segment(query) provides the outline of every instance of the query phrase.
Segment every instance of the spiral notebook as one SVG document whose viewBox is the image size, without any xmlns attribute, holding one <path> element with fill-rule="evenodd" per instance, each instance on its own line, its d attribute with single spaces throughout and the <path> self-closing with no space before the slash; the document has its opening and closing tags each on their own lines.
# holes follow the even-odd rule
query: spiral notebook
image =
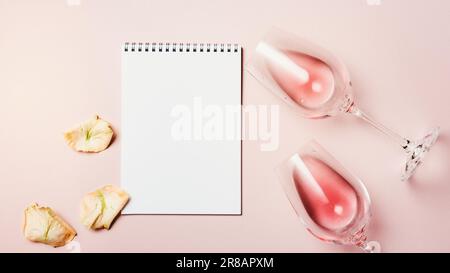
<svg viewBox="0 0 450 273">
<path fill-rule="evenodd" d="M 241 85 L 242 67 L 241 46 L 233 44 L 136 43 L 125 43 L 122 49 L 122 122 L 120 139 L 121 143 L 121 185 L 130 195 L 130 201 L 122 213 L 127 214 L 241 214 Z"/>
</svg>

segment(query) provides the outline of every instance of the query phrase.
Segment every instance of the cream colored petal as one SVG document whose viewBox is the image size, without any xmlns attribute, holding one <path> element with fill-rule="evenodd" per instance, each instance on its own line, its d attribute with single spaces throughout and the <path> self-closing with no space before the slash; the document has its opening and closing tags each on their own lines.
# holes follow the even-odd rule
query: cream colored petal
<svg viewBox="0 0 450 273">
<path fill-rule="evenodd" d="M 63 246 L 72 240 L 76 236 L 76 231 L 56 214 L 50 207 L 41 207 L 34 203 L 25 209 L 25 215 L 23 231 L 24 235 L 28 240 L 42 243 L 56 247 Z"/>
<path fill-rule="evenodd" d="M 93 192 L 87 194 L 83 199 L 81 207 L 81 220 L 83 224 L 89 228 L 96 229 L 104 228 L 109 229 L 114 220 L 129 200 L 128 194 L 118 187 L 113 185 L 107 185 Z"/>
<path fill-rule="evenodd" d="M 85 196 L 82 201 L 81 206 L 81 213 L 80 215 L 82 224 L 90 228 L 94 225 L 101 213 L 102 209 L 102 204 L 96 192 L 92 193 L 90 193 Z"/>
<path fill-rule="evenodd" d="M 97 115 L 95 117 L 80 124 L 74 128 L 64 133 L 64 137 L 68 145 L 73 149 L 77 151 L 84 152 L 100 152 L 106 149 L 109 145 L 111 141 L 114 134 L 109 123 L 101 119 Z"/>
</svg>

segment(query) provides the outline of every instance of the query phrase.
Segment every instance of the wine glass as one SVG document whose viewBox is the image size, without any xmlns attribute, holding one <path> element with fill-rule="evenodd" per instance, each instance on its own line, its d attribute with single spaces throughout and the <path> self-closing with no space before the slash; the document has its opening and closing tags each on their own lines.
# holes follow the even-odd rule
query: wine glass
<svg viewBox="0 0 450 273">
<path fill-rule="evenodd" d="M 298 110 L 303 117 L 310 118 L 321 118 L 334 116 L 340 113 L 347 113 L 362 119 L 395 141 L 407 153 L 407 159 L 402 174 L 402 180 L 409 179 L 439 136 L 439 127 L 434 128 L 422 138 L 414 141 L 401 136 L 379 123 L 375 121 L 362 111 L 355 104 L 355 99 L 348 71 L 343 63 L 329 52 L 314 44 L 274 28 L 257 46 L 254 56 L 246 66 L 246 70 L 248 71 L 267 88 L 280 97 L 284 101 Z"/>
<path fill-rule="evenodd" d="M 380 252 L 381 248 L 379 243 L 375 241 L 367 241 L 366 231 L 370 218 L 370 198 L 364 184 L 356 177 L 349 172 L 321 146 L 316 141 L 311 141 L 278 167 L 277 172 L 284 190 L 292 206 L 305 225 L 308 231 L 321 240 L 340 244 L 357 246 L 367 252 Z"/>
</svg>

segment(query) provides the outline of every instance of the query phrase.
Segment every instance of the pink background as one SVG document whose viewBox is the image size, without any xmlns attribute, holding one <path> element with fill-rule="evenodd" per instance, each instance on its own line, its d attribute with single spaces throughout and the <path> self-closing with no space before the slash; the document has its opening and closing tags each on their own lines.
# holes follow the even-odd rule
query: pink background
<svg viewBox="0 0 450 273">
<path fill-rule="evenodd" d="M 449 137 L 450 107 L 450 2 L 445 0 L 382 0 L 379 6 L 369 6 L 365 0 L 327 1 L 323 0 L 259 1 L 94 1 L 80 0 L 81 5 L 69 6 L 65 0 L 30 1 L 0 0 L 0 192 L 0 252 L 69 252 L 65 247 L 56 249 L 26 241 L 21 234 L 22 211 L 29 203 L 35 202 L 52 207 L 78 231 L 77 239 L 83 252 L 176 252 L 248 252 L 327 252 L 358 251 L 353 248 L 324 244 L 307 233 L 291 208 L 273 171 L 273 167 L 311 138 L 316 139 L 364 181 L 372 197 L 374 215 L 368 235 L 382 244 L 384 252 L 450 251 L 450 141 Z M 237 42 L 243 45 L 247 60 L 259 39 L 272 24 L 324 45 L 344 60 L 349 67 L 360 106 L 370 114 L 405 136 L 417 137 L 437 124 L 443 128 L 441 137 L 414 179 L 407 184 L 399 181 L 403 155 L 401 149 L 367 125 L 350 117 L 340 117 L 317 121 L 300 119 L 291 108 L 281 105 L 280 148 L 273 152 L 261 152 L 259 141 L 243 141 L 243 216 L 121 216 L 110 231 L 91 232 L 85 229 L 78 221 L 78 205 L 83 194 L 103 184 L 119 182 L 120 130 L 120 45 L 125 41 L 174 41 Z M 77 123 L 97 113 L 112 123 L 118 137 L 109 149 L 99 154 L 79 154 L 67 148 L 61 133 Z M 280 102 L 248 74 L 244 73 L 244 104 L 275 104 Z"/>
</svg>

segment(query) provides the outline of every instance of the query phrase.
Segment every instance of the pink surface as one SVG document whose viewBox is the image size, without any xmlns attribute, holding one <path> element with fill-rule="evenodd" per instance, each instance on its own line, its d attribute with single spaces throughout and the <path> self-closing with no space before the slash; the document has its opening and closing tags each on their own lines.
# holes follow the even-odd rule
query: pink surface
<svg viewBox="0 0 450 273">
<path fill-rule="evenodd" d="M 339 160 L 363 180 L 372 198 L 374 216 L 369 229 L 370 238 L 381 242 L 384 252 L 450 251 L 450 128 L 450 76 L 450 2 L 445 0 L 423 1 L 400 0 L 382 1 L 380 6 L 367 5 L 366 0 L 328 1 L 134 1 L 80 1 L 81 5 L 66 5 L 78 1 L 10 1 L 0 0 L 0 181 L 2 188 L 0 192 L 0 251 L 69 252 L 67 248 L 56 249 L 26 241 L 21 234 L 22 211 L 29 203 L 34 202 L 51 206 L 79 231 L 76 238 L 83 252 L 176 252 L 212 251 L 217 252 L 325 252 L 358 251 L 351 248 L 325 244 L 310 235 L 300 223 L 283 192 L 273 168 L 311 138 L 315 138 Z M 325 46 L 343 59 L 349 68 L 360 107 L 376 118 L 405 136 L 418 137 L 437 124 L 443 128 L 441 137 L 412 181 L 405 183 L 400 182 L 400 172 L 403 156 L 401 149 L 367 125 L 351 117 L 340 117 L 323 120 L 304 120 L 284 104 L 280 105 L 280 145 L 278 151 L 262 152 L 257 141 L 243 141 L 243 216 L 121 216 L 110 231 L 91 232 L 85 229 L 78 221 L 78 207 L 83 194 L 101 185 L 109 183 L 119 184 L 120 128 L 120 45 L 125 41 L 175 41 L 238 42 L 244 47 L 247 60 L 261 35 L 273 24 Z M 67 147 L 61 134 L 64 130 L 95 114 L 99 114 L 113 124 L 118 137 L 109 149 L 99 154 L 78 154 Z M 244 73 L 244 104 L 278 104 L 279 100 L 264 89 L 249 74 Z"/>
</svg>

